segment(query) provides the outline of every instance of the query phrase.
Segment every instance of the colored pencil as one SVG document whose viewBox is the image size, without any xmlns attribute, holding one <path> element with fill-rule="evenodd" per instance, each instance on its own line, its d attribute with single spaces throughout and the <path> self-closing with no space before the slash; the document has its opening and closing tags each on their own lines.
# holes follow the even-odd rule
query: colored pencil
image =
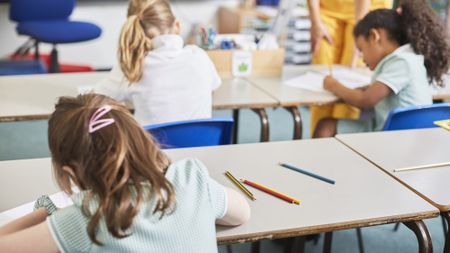
<svg viewBox="0 0 450 253">
<path fill-rule="evenodd" d="M 242 191 L 252 200 L 256 200 L 256 199 L 252 193 L 243 185 L 228 171 L 226 171 L 225 174 L 238 188 Z"/>
<path fill-rule="evenodd" d="M 446 162 L 442 163 L 431 164 L 416 166 L 400 168 L 392 170 L 395 172 L 399 172 L 415 170 L 426 169 L 434 168 L 439 167 L 450 166 L 450 162 Z"/>
<path fill-rule="evenodd" d="M 335 181 L 319 175 L 309 171 L 296 167 L 295 166 L 284 163 L 279 163 L 280 166 L 293 170 L 298 172 L 315 178 L 331 184 L 335 184 Z"/>
<path fill-rule="evenodd" d="M 297 205 L 301 203 L 300 202 L 299 200 L 289 196 L 285 194 L 273 189 L 262 185 L 258 183 L 252 182 L 244 179 L 240 179 L 243 183 L 260 190 L 274 196 L 286 201 L 290 203 L 297 204 Z"/>
</svg>

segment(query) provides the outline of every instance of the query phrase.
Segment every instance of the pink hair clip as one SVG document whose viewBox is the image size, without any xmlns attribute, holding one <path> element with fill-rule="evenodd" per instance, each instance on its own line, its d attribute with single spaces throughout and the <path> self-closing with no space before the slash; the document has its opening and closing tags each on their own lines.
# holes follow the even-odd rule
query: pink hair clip
<svg viewBox="0 0 450 253">
<path fill-rule="evenodd" d="M 111 111 L 111 106 L 107 105 L 105 105 L 96 110 L 96 111 L 91 117 L 89 123 L 88 129 L 89 133 L 92 133 L 115 122 L 115 120 L 111 118 L 105 119 L 99 119 L 103 116 L 110 111 Z"/>
</svg>

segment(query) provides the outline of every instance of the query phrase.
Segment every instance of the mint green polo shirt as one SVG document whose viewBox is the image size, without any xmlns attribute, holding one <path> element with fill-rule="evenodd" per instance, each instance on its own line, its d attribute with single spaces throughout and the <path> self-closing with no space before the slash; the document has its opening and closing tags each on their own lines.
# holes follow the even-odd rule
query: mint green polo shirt
<svg viewBox="0 0 450 253">
<path fill-rule="evenodd" d="M 160 218 L 159 213 L 153 214 L 155 203 L 152 199 L 142 205 L 139 215 L 134 218 L 133 223 L 129 230 L 130 236 L 120 239 L 114 237 L 109 233 L 103 219 L 99 224 L 97 238 L 105 245 L 99 246 L 90 241 L 87 231 L 88 218 L 83 214 L 81 208 L 83 200 L 87 192 L 80 192 L 72 197 L 74 205 L 58 210 L 47 218 L 50 231 L 61 252 L 119 252 L 123 253 L 148 252 L 202 252 L 206 253 L 217 252 L 216 232 L 215 221 L 225 215 L 227 208 L 227 197 L 224 187 L 209 177 L 206 167 L 199 160 L 190 158 L 173 163 L 168 169 L 165 176 L 172 184 L 175 190 L 176 198 L 176 205 L 174 211 Z M 92 200 L 88 209 L 95 210 L 99 204 Z"/>
</svg>

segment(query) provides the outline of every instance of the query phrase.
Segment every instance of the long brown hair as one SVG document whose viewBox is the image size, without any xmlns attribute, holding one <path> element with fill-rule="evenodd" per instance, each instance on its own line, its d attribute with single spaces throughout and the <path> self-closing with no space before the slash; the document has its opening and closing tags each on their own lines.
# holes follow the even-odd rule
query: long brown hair
<svg viewBox="0 0 450 253">
<path fill-rule="evenodd" d="M 442 23 L 429 5 L 426 0 L 401 0 L 398 11 L 390 9 L 380 9 L 369 12 L 355 27 L 353 32 L 355 37 L 362 35 L 367 38 L 371 29 L 380 28 L 386 30 L 390 38 L 395 41 L 400 45 L 410 43 L 415 52 L 424 56 L 424 62 L 430 82 L 436 82 L 437 85 L 444 86 L 442 76 L 448 71 L 450 64 L 450 48 L 448 42 L 448 38 Z"/>
<path fill-rule="evenodd" d="M 71 194 L 72 181 L 79 189 L 88 193 L 82 204 L 83 213 L 90 218 L 87 229 L 89 236 L 94 243 L 101 245 L 95 236 L 100 220 L 104 219 L 108 230 L 115 238 L 122 238 L 128 236 L 126 231 L 132 224 L 134 218 L 138 213 L 143 202 L 152 199 L 156 201 L 154 213 L 159 212 L 161 216 L 171 211 L 175 201 L 174 191 L 170 183 L 164 176 L 164 171 L 170 164 L 168 157 L 161 151 L 153 139 L 135 120 L 126 108 L 112 99 L 102 95 L 94 94 L 86 94 L 75 97 L 61 97 L 57 103 L 49 121 L 48 138 L 56 180 L 62 190 Z M 101 107 L 106 105 L 113 109 L 101 118 L 111 118 L 116 122 L 89 134 L 88 128 L 91 116 Z M 95 199 L 98 203 L 98 208 L 93 211 L 89 209 L 90 202 Z M 69 173 L 62 166 L 68 166 L 73 170 Z M 149 184 L 150 191 L 145 190 Z"/>
<path fill-rule="evenodd" d="M 160 34 L 168 33 L 173 27 L 175 23 L 175 18 L 171 10 L 169 3 L 165 0 L 150 0 L 143 3 L 137 3 L 142 9 L 138 11 L 136 15 L 130 15 L 122 28 L 119 40 L 119 48 L 118 52 L 120 65 L 122 71 L 130 84 L 139 81 L 142 77 L 143 73 L 144 57 L 151 49 L 151 39 Z M 135 12 L 137 10 L 134 9 L 131 11 Z"/>
</svg>

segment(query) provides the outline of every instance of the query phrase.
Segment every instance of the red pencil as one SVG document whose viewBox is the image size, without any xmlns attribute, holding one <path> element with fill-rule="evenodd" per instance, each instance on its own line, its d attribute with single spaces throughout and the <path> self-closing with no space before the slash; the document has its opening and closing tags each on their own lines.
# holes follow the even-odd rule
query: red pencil
<svg viewBox="0 0 450 253">
<path fill-rule="evenodd" d="M 280 192 L 270 188 L 262 185 L 258 183 L 252 182 L 244 179 L 240 179 L 243 183 L 260 190 L 279 198 L 293 204 L 299 204 L 300 202 L 300 201 L 292 197 L 286 195 Z"/>
</svg>

